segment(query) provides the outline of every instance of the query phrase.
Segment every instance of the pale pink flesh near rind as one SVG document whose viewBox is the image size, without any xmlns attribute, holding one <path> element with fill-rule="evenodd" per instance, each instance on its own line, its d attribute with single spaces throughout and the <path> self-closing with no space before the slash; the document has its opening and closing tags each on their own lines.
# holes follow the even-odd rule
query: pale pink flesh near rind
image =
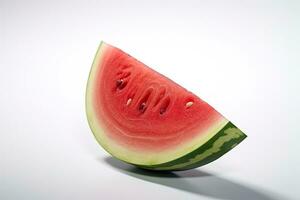
<svg viewBox="0 0 300 200">
<path fill-rule="evenodd" d="M 131 161 L 130 157 L 127 160 L 117 155 L 109 146 L 113 143 L 121 149 L 126 149 L 126 152 L 138 152 L 142 155 L 155 154 L 162 154 L 179 150 L 177 152 L 197 149 L 196 145 L 192 143 L 195 138 L 200 141 L 207 141 L 215 135 L 228 121 L 212 107 L 192 93 L 188 91 L 169 79 L 156 72 L 122 51 L 114 47 L 104 43 L 100 47 L 95 59 L 89 80 L 87 94 L 87 104 L 92 104 L 88 110 L 92 110 L 90 114 L 93 122 L 89 121 L 92 129 L 97 139 L 101 145 L 113 155 L 125 161 Z M 108 144 L 104 144 L 100 141 L 98 131 L 108 140 Z M 161 94 L 165 94 L 161 103 L 157 105 L 157 99 L 160 99 Z M 140 99 L 146 99 L 146 104 L 141 104 Z M 193 102 L 190 108 L 186 106 L 189 101 Z M 181 154 L 182 157 L 184 153 L 175 153 L 178 159 Z M 135 162 L 134 158 L 132 164 L 139 164 L 144 162 Z M 218 127 L 214 130 L 207 132 L 214 126 Z M 93 128 L 95 123 L 100 131 Z M 168 108 L 163 111 L 159 106 Z M 131 100 L 129 106 L 127 105 L 129 97 Z M 121 85 L 127 80 L 125 87 Z M 142 86 L 136 85 L 143 82 Z M 152 157 L 152 163 L 156 163 Z M 176 157 L 166 160 L 167 162 Z M 92 73 L 94 78 L 90 78 Z M 122 69 L 121 72 L 117 69 Z"/>
</svg>

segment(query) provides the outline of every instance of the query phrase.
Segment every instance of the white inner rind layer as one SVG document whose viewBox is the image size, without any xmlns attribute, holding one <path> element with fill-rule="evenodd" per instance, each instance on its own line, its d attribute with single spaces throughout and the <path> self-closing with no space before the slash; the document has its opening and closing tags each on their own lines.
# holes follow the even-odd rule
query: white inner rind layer
<svg viewBox="0 0 300 200">
<path fill-rule="evenodd" d="M 89 76 L 86 93 L 86 112 L 89 124 L 92 131 L 99 144 L 108 152 L 119 159 L 129 163 L 140 165 L 156 165 L 165 163 L 179 158 L 195 150 L 204 144 L 208 141 L 222 129 L 228 122 L 227 118 L 220 117 L 219 121 L 212 126 L 204 132 L 199 133 L 196 137 L 189 141 L 179 146 L 157 153 L 158 152 L 142 151 L 135 151 L 125 147 L 119 144 L 115 141 L 109 138 L 108 135 L 109 133 L 106 131 L 102 121 L 97 116 L 93 107 L 94 103 L 94 89 L 95 81 L 97 73 L 99 73 L 102 59 L 107 46 L 104 42 L 101 42 L 95 57 Z"/>
</svg>

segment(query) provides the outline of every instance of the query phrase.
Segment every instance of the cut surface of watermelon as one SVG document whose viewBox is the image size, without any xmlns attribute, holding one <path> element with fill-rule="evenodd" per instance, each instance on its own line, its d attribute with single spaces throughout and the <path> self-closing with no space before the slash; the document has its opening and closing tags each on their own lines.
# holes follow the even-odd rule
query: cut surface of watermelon
<svg viewBox="0 0 300 200">
<path fill-rule="evenodd" d="M 242 141 L 246 135 L 208 104 L 195 95 L 166 77 L 160 74 L 121 50 L 102 41 L 96 54 L 89 77 L 86 94 L 86 111 L 89 124 L 97 140 L 103 148 L 116 158 L 143 168 L 158 170 L 180 170 L 194 168 L 208 163 L 220 157 Z"/>
</svg>

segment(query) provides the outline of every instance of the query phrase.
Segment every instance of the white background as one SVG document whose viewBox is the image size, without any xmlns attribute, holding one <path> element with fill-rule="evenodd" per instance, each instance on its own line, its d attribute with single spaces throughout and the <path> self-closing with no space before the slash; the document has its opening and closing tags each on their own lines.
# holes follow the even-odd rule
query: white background
<svg viewBox="0 0 300 200">
<path fill-rule="evenodd" d="M 300 1 L 137 1 L 18 1 L 0 0 L 0 199 L 98 199 L 218 199 L 249 200 L 300 199 L 299 183 L 300 177 L 299 171 L 300 73 Z M 185 172 L 162 174 L 152 174 L 141 171 L 112 159 L 96 142 L 88 126 L 85 114 L 84 99 L 87 78 L 94 55 L 101 39 L 119 47 L 158 71 L 166 75 L 203 98 L 243 130 L 249 137 L 240 145 L 220 159 L 204 167 Z"/>
</svg>

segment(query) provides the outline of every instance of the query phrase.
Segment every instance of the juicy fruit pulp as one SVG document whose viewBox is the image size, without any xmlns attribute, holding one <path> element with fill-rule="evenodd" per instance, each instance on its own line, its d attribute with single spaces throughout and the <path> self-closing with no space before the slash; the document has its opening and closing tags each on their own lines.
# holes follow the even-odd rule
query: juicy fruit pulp
<svg viewBox="0 0 300 200">
<path fill-rule="evenodd" d="M 91 70 L 87 88 L 86 100 L 87 114 L 90 126 L 98 142 L 110 153 L 114 156 L 122 160 L 145 168 L 165 170 L 173 170 L 189 168 L 198 165 L 205 160 L 218 156 L 219 157 L 229 150 L 246 136 L 212 107 L 195 95 L 117 48 L 102 42 L 99 48 Z M 191 155 L 198 156 L 214 146 L 213 144 L 205 149 L 201 148 L 201 152 L 199 151 L 200 147 L 211 142 L 213 138 L 222 146 L 215 148 L 213 153 L 199 160 L 194 157 L 188 157 Z M 227 128 L 233 128 L 235 133 L 226 134 L 224 128 L 230 124 L 232 125 Z M 222 150 L 223 145 L 234 142 L 230 147 Z M 230 135 L 224 139 L 225 134 Z"/>
</svg>

